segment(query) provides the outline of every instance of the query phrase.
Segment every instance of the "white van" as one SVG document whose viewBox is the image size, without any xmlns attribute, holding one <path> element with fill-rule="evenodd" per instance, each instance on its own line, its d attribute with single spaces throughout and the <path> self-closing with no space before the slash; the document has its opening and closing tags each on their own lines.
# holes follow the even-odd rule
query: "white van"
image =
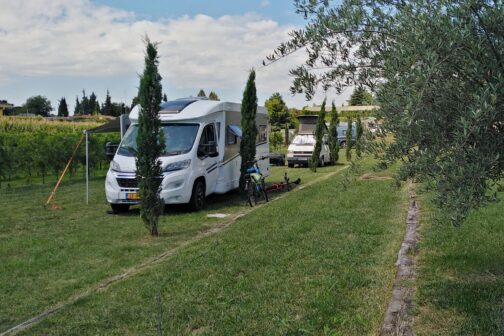
<svg viewBox="0 0 504 336">
<path fill-rule="evenodd" d="M 300 122 L 299 131 L 298 133 L 291 142 L 288 148 L 287 157 L 288 166 L 293 167 L 296 165 L 308 166 L 311 159 L 316 144 L 315 133 L 315 129 L 318 117 L 319 116 L 299 116 L 298 118 Z M 319 160 L 321 166 L 331 163 L 330 150 L 328 144 L 328 136 L 327 131 L 323 138 Z"/>
<path fill-rule="evenodd" d="M 163 103 L 159 112 L 165 139 L 165 151 L 160 159 L 163 170 L 163 177 L 160 195 L 165 204 L 182 204 L 187 203 L 195 210 L 201 209 L 205 203 L 205 197 L 213 193 L 225 193 L 238 187 L 239 182 L 241 159 L 239 152 L 241 137 L 241 105 L 236 103 L 213 101 L 191 97 Z M 105 184 L 106 198 L 115 212 L 127 211 L 131 205 L 140 203 L 140 197 L 135 172 L 136 140 L 138 129 L 138 119 L 139 107 L 134 107 L 129 116 L 131 124 L 125 134 L 110 165 Z M 269 156 L 267 109 L 258 106 L 256 117 L 258 132 L 256 152 L 258 158 Z M 258 162 L 264 175 L 269 175 L 269 159 L 264 159 Z"/>
</svg>

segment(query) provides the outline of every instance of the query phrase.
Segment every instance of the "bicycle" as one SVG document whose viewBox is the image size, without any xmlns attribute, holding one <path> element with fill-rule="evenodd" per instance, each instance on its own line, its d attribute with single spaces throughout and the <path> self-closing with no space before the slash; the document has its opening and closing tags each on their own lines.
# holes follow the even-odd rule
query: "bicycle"
<svg viewBox="0 0 504 336">
<path fill-rule="evenodd" d="M 286 191 L 290 191 L 292 185 L 299 185 L 301 181 L 300 177 L 294 181 L 291 182 L 287 175 L 287 171 L 284 174 L 284 179 L 283 181 L 279 183 L 275 183 L 270 185 L 265 188 L 266 192 L 275 191 L 279 191 L 281 192 Z"/>
<path fill-rule="evenodd" d="M 252 207 L 258 203 L 259 198 L 263 197 L 267 203 L 269 201 L 265 185 L 265 178 L 261 172 L 257 160 L 247 162 L 247 165 L 250 165 L 250 167 L 246 169 L 246 173 L 244 176 L 244 183 L 245 181 L 244 189 L 247 196 L 248 203 Z M 258 160 L 262 160 L 268 157 L 263 157 Z"/>
</svg>

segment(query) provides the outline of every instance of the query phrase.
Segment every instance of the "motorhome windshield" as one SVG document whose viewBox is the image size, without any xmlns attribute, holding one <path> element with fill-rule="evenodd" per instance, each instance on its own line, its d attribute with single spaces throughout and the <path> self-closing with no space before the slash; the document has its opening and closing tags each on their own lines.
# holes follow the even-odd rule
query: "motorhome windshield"
<svg viewBox="0 0 504 336">
<path fill-rule="evenodd" d="M 165 148 L 162 156 L 170 156 L 188 153 L 192 148 L 199 129 L 199 124 L 186 124 L 182 123 L 176 124 L 173 123 L 169 124 L 163 124 L 162 128 L 165 140 Z M 130 126 L 124 137 L 118 150 L 117 154 L 125 156 L 136 156 L 137 150 L 137 145 L 138 125 L 136 124 Z"/>
<path fill-rule="evenodd" d="M 292 142 L 292 144 L 297 145 L 313 145 L 315 144 L 315 140 L 313 135 L 309 134 L 305 135 L 296 135 Z"/>
</svg>

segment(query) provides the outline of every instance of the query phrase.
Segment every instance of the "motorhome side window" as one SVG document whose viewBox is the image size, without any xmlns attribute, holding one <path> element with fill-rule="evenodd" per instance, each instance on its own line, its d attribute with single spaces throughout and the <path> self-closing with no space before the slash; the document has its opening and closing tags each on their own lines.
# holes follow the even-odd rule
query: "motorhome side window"
<svg viewBox="0 0 504 336">
<path fill-rule="evenodd" d="M 267 126 L 265 125 L 259 125 L 258 134 L 258 143 L 266 142 L 267 140 Z"/>
<path fill-rule="evenodd" d="M 229 145 L 233 145 L 238 143 L 238 138 L 241 137 L 242 132 L 240 127 L 236 125 L 228 125 L 226 128 L 226 144 Z"/>
</svg>

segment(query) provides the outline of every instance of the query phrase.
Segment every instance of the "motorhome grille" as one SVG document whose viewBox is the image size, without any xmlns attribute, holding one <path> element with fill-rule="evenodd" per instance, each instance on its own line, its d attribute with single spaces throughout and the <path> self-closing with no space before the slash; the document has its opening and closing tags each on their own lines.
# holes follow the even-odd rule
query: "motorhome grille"
<svg viewBox="0 0 504 336">
<path fill-rule="evenodd" d="M 136 179 L 132 178 L 117 178 L 117 182 L 121 188 L 138 188 L 138 184 Z"/>
<path fill-rule="evenodd" d="M 294 154 L 312 154 L 312 152 L 310 151 L 294 151 Z"/>
</svg>

